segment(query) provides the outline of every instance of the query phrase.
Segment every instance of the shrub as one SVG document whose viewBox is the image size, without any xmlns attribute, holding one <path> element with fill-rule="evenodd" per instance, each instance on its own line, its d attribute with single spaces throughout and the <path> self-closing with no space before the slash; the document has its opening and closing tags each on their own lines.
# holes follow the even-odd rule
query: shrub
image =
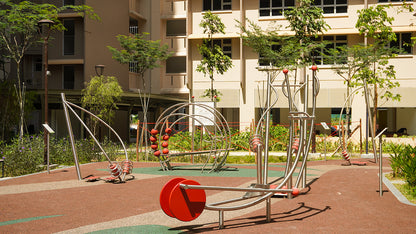
<svg viewBox="0 0 416 234">
<path fill-rule="evenodd" d="M 404 178 L 408 184 L 412 187 L 416 187 L 416 148 L 409 145 L 404 146 L 397 146 L 391 147 L 393 154 L 391 154 L 391 163 L 393 172 L 393 176 L 399 176 Z"/>
<path fill-rule="evenodd" d="M 13 139 L 9 144 L 0 143 L 0 155 L 4 160 L 5 176 L 10 176 L 10 177 L 23 175 L 42 171 L 46 168 L 42 165 L 44 161 L 44 140 L 43 135 L 33 135 L 31 136 L 25 136 L 21 143 L 18 138 Z M 71 145 L 69 140 L 65 138 L 56 139 L 52 138 L 49 143 L 50 164 L 69 165 L 73 165 L 75 164 Z M 91 139 L 85 139 L 81 140 L 76 140 L 75 145 L 79 163 L 87 163 L 107 160 L 95 142 Z M 106 139 L 101 144 L 111 161 L 116 161 L 122 153 L 121 146 Z"/>
</svg>

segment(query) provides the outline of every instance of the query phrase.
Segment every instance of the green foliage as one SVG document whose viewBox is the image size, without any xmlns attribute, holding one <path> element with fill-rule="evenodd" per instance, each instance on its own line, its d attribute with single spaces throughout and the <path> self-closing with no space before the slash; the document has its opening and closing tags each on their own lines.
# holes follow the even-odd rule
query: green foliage
<svg viewBox="0 0 416 234">
<path fill-rule="evenodd" d="M 398 177 L 403 177 L 411 187 L 416 187 L 416 148 L 409 145 L 404 146 L 400 145 L 399 146 L 395 146 L 391 149 L 393 153 L 390 155 L 391 165 L 393 172 L 393 176 Z"/>
<path fill-rule="evenodd" d="M 81 99 L 82 105 L 88 109 L 94 114 L 106 122 L 110 123 L 114 115 L 117 108 L 116 102 L 120 99 L 123 92 L 121 87 L 118 82 L 116 77 L 108 76 L 94 76 L 90 81 L 85 89 L 81 90 L 83 95 Z M 95 134 L 98 119 L 93 119 L 93 133 Z"/>
<path fill-rule="evenodd" d="M 16 92 L 17 94 L 20 119 L 20 137 L 23 138 L 23 129 L 25 110 L 25 87 L 20 77 L 21 75 L 20 69 L 23 58 L 27 50 L 37 42 L 39 42 L 39 32 L 38 21 L 45 19 L 53 21 L 55 23 L 51 26 L 51 30 L 56 30 L 61 31 L 65 29 L 60 18 L 58 18 L 58 14 L 63 11 L 70 9 L 81 14 L 87 14 L 94 19 L 98 19 L 98 17 L 90 6 L 80 5 L 76 6 L 68 5 L 60 7 L 50 4 L 38 4 L 31 1 L 19 1 L 3 0 L 0 3 L 0 49 L 4 49 L 5 54 L 1 55 L 16 62 L 16 72 L 17 76 L 16 83 Z"/>
<path fill-rule="evenodd" d="M 389 64 L 389 59 L 395 57 L 399 51 L 397 49 L 388 47 L 389 43 L 397 40 L 396 36 L 391 27 L 394 18 L 388 16 L 386 9 L 390 7 L 389 5 L 378 5 L 357 11 L 359 14 L 356 26 L 360 34 L 368 38 L 373 39 L 373 43 L 358 48 L 363 51 L 359 58 L 358 58 L 361 64 L 355 75 L 353 75 L 351 84 L 353 87 L 358 86 L 363 86 L 366 80 L 370 84 L 385 89 L 384 94 L 380 95 L 381 98 L 397 100 L 400 100 L 400 95 L 393 95 L 390 90 L 401 85 L 397 82 L 392 81 L 396 79 L 394 66 Z M 374 100 L 375 104 L 378 100 Z"/>
<path fill-rule="evenodd" d="M 285 11 L 285 17 L 289 22 L 288 28 L 294 32 L 295 36 L 288 36 L 283 34 L 280 29 L 281 26 L 276 26 L 275 30 L 264 30 L 259 26 L 248 20 L 249 24 L 248 28 L 239 23 L 242 32 L 241 36 L 245 44 L 261 55 L 265 61 L 278 68 L 293 68 L 305 66 L 311 63 L 313 60 L 312 52 L 318 48 L 324 47 L 325 43 L 318 42 L 314 39 L 327 30 L 330 26 L 324 21 L 322 9 L 311 4 L 312 0 L 301 0 L 298 6 Z"/>
<path fill-rule="evenodd" d="M 289 142 L 289 129 L 283 126 L 279 125 L 272 125 L 269 130 L 271 138 L 269 150 L 274 151 L 286 151 L 288 142 Z"/>
<path fill-rule="evenodd" d="M 276 30 L 265 31 L 259 26 L 249 20 L 247 20 L 249 24 L 247 28 L 237 21 L 242 32 L 241 36 L 243 40 L 243 43 L 251 48 L 262 57 L 262 60 L 259 59 L 259 63 L 269 63 L 276 67 L 281 68 L 293 67 L 296 62 L 301 56 L 301 50 L 297 47 L 297 43 L 295 43 L 294 37 L 284 36 L 280 35 L 278 30 L 281 26 L 276 26 Z"/>
<path fill-rule="evenodd" d="M 222 93 L 216 89 L 212 90 L 210 89 L 206 89 L 201 97 L 206 97 L 211 98 L 213 96 L 216 102 L 222 101 L 221 100 Z"/>
<path fill-rule="evenodd" d="M 131 62 L 135 62 L 134 70 L 135 70 L 143 77 L 144 73 L 149 69 L 161 66 L 157 62 L 163 61 L 169 58 L 171 54 L 168 50 L 168 45 L 161 45 L 159 40 L 154 41 L 152 40 L 148 40 L 145 38 L 149 33 L 143 33 L 130 36 L 126 35 L 118 35 L 117 39 L 119 42 L 122 49 L 120 50 L 111 46 L 106 46 L 112 54 L 112 58 L 122 64 L 127 64 Z"/>
<path fill-rule="evenodd" d="M 215 91 L 213 87 L 214 75 L 215 73 L 223 75 L 230 68 L 233 66 L 231 58 L 223 53 L 222 48 L 218 45 L 214 44 L 212 38 L 213 35 L 218 33 L 225 34 L 225 27 L 218 15 L 213 14 L 209 11 L 204 14 L 202 21 L 199 26 L 202 27 L 205 34 L 208 34 L 208 38 L 204 38 L 202 45 L 199 45 L 198 48 L 199 52 L 202 56 L 201 63 L 197 65 L 196 71 L 202 73 L 210 78 L 211 82 L 211 86 L 210 93 L 211 101 L 214 101 Z"/>
<path fill-rule="evenodd" d="M 298 7 L 294 7 L 287 11 L 285 11 L 285 17 L 289 22 L 289 28 L 295 32 L 295 37 L 300 41 L 307 44 L 312 42 L 313 38 L 317 38 L 318 34 L 322 33 L 328 29 L 329 25 L 325 21 L 323 16 L 323 12 L 321 8 L 312 5 L 313 1 L 311 0 L 301 0 Z"/>
<path fill-rule="evenodd" d="M 14 138 L 11 143 L 8 144 L 0 142 L 0 157 L 4 158 L 5 166 L 5 176 L 10 177 L 23 175 L 43 171 L 45 170 L 45 166 L 42 166 L 44 157 L 44 140 L 43 135 L 38 135 L 30 136 L 28 135 L 23 138 L 23 143 L 20 143 L 18 138 Z M 50 164 L 69 165 L 74 165 L 74 159 L 70 141 L 66 138 L 62 138 L 58 139 L 50 139 Z M 80 163 L 86 163 L 104 161 L 108 161 L 92 139 L 84 139 L 76 141 L 75 145 L 77 152 L 78 159 Z M 107 140 L 104 140 L 101 144 L 108 156 L 114 161 L 118 159 L 120 147 L 121 146 Z"/>
</svg>

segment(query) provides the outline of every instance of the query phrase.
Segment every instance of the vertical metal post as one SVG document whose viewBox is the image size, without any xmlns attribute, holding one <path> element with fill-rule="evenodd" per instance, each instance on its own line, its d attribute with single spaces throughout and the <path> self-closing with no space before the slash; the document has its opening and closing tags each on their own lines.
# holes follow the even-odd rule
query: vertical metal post
<svg viewBox="0 0 416 234">
<path fill-rule="evenodd" d="M 45 124 L 48 124 L 48 77 L 47 73 L 48 67 L 48 48 L 48 37 L 45 37 L 44 40 L 44 101 L 45 111 L 44 115 Z M 44 140 L 45 142 L 44 163 L 46 162 L 47 164 L 48 146 L 48 132 L 45 128 L 44 131 Z"/>
<path fill-rule="evenodd" d="M 266 200 L 266 222 L 271 222 L 271 199 L 269 196 Z"/>
<path fill-rule="evenodd" d="M 194 147 L 195 141 L 194 142 L 195 130 L 195 120 L 196 119 L 192 118 L 192 129 L 191 146 L 191 151 L 194 151 L 195 149 L 195 145 Z M 195 109 L 194 96 L 191 97 L 192 107 L 192 115 L 195 115 Z M 194 164 L 194 156 L 192 153 L 191 158 L 191 163 Z"/>
<path fill-rule="evenodd" d="M 223 229 L 224 227 L 224 212 L 223 210 L 219 210 L 219 229 Z"/>
<path fill-rule="evenodd" d="M 269 109 L 267 113 L 266 114 L 265 133 L 264 153 L 263 182 L 264 186 L 265 185 L 267 184 L 268 176 L 268 166 L 269 146 L 269 135 L 270 115 L 270 109 Z M 268 71 L 267 74 L 267 85 L 266 108 L 270 108 L 270 104 L 271 92 L 271 78 L 270 71 Z"/>
<path fill-rule="evenodd" d="M 256 155 L 257 159 L 256 164 L 257 162 L 257 183 L 260 184 L 263 182 L 262 175 L 262 149 L 263 145 L 262 144 L 258 144 L 260 145 L 257 145 L 257 150 Z"/>
<path fill-rule="evenodd" d="M 327 152 L 327 137 L 328 136 L 324 135 L 324 158 L 326 162 L 327 160 L 326 156 Z"/>
<path fill-rule="evenodd" d="M 307 158 L 309 150 L 310 142 L 311 141 L 306 142 L 307 138 L 307 127 L 308 120 L 306 119 L 304 119 L 303 129 L 304 133 L 305 141 L 304 143 L 305 145 L 303 149 L 303 154 L 304 166 L 302 172 L 302 188 L 304 188 L 306 187 L 306 183 L 307 175 L 306 177 L 307 169 Z M 304 97 L 304 112 L 307 113 L 308 111 L 308 107 L 309 87 L 309 75 L 308 75 L 306 76 L 305 76 Z M 311 125 L 311 131 L 313 131 L 313 127 Z"/>
<path fill-rule="evenodd" d="M 78 178 L 78 180 L 82 180 L 81 174 L 80 172 L 80 168 L 76 151 L 73 133 L 69 115 L 68 111 L 67 106 L 65 95 L 64 93 L 61 93 L 61 97 L 63 101 L 64 112 L 65 114 L 67 125 L 68 131 L 70 138 L 72 150 L 74 158 L 75 165 Z"/>
<path fill-rule="evenodd" d="M 50 158 L 49 147 L 49 143 L 50 135 L 48 131 L 47 136 L 47 171 L 49 175 L 50 173 Z"/>
<path fill-rule="evenodd" d="M 379 189 L 380 193 L 379 194 L 381 198 L 383 195 L 383 181 L 382 159 L 382 135 L 380 135 L 379 138 Z"/>
</svg>

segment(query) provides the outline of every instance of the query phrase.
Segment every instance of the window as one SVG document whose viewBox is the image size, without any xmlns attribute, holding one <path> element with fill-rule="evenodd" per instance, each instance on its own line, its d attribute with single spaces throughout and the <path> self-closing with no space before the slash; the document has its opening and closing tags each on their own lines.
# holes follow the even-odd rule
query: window
<svg viewBox="0 0 416 234">
<path fill-rule="evenodd" d="M 331 49 L 336 49 L 342 46 L 348 45 L 347 44 L 347 36 L 343 35 L 339 35 L 337 36 L 322 36 L 317 39 L 317 41 L 324 41 L 328 43 L 324 48 L 318 50 L 311 54 L 315 57 L 314 58 L 315 64 L 320 65 L 330 64 L 334 64 L 334 61 L 324 55 L 328 55 L 327 54 L 326 50 Z"/>
<path fill-rule="evenodd" d="M 63 69 L 63 89 L 74 89 L 75 71 L 75 70 L 74 66 L 64 66 Z"/>
<path fill-rule="evenodd" d="M 75 49 L 75 25 L 74 20 L 64 20 L 64 26 L 66 29 L 64 32 L 64 51 L 64 55 L 74 55 Z"/>
<path fill-rule="evenodd" d="M 348 5 L 347 0 L 314 0 L 312 5 L 322 8 L 324 14 L 334 14 L 347 13 L 347 11 Z"/>
<path fill-rule="evenodd" d="M 166 36 L 185 36 L 186 34 L 186 20 L 167 20 L 166 25 Z"/>
<path fill-rule="evenodd" d="M 383 3 L 398 2 L 404 2 L 405 0 L 382 0 L 378 0 L 379 3 Z M 413 0 L 406 0 L 406 1 L 406 2 L 411 1 Z"/>
<path fill-rule="evenodd" d="M 411 37 L 411 33 L 396 33 L 396 41 L 390 42 L 390 47 L 393 48 L 401 49 L 400 54 L 412 54 Z"/>
<path fill-rule="evenodd" d="M 224 55 L 226 55 L 231 58 L 232 56 L 232 54 L 231 39 L 214 39 L 213 42 L 214 45 L 216 45 L 220 46 L 222 50 Z"/>
<path fill-rule="evenodd" d="M 43 63 L 42 58 L 41 56 L 36 56 L 34 59 L 34 71 L 37 72 L 41 72 L 43 67 Z"/>
<path fill-rule="evenodd" d="M 186 56 L 172 56 L 174 57 L 169 57 L 166 61 L 166 73 L 186 73 Z"/>
<path fill-rule="evenodd" d="M 264 57 L 264 55 L 260 54 L 259 53 L 259 57 L 258 62 L 259 66 L 268 66 L 272 65 L 272 61 L 269 60 Z M 272 44 L 271 47 L 272 50 L 276 52 L 279 52 L 277 51 L 281 50 L 282 46 L 278 44 Z"/>
<path fill-rule="evenodd" d="M 75 5 L 75 0 L 64 0 L 63 3 L 64 6 L 69 5 Z"/>
<path fill-rule="evenodd" d="M 290 7 L 294 7 L 295 5 L 295 0 L 260 0 L 260 4 L 259 11 L 260 17 L 275 16 L 282 16 L 284 15 L 284 11 L 289 9 Z"/>
<path fill-rule="evenodd" d="M 233 0 L 203 0 L 203 11 L 216 11 L 227 10 L 231 10 L 231 1 Z"/>
</svg>

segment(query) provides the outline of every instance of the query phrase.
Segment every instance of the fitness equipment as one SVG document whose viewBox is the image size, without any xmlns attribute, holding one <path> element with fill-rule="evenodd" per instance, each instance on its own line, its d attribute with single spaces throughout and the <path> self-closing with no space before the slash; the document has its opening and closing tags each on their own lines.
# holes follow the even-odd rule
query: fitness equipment
<svg viewBox="0 0 416 234">
<path fill-rule="evenodd" d="M 224 166 L 231 147 L 231 135 L 229 126 L 223 115 L 216 109 L 202 103 L 179 103 L 168 108 L 160 115 L 155 124 L 155 128 L 150 131 L 151 136 L 150 141 L 152 142 L 151 147 L 155 156 L 159 158 L 160 164 L 163 170 L 172 170 L 173 168 L 170 163 L 171 157 L 176 157 L 189 155 L 196 156 L 205 157 L 202 167 L 202 172 L 210 165 L 210 172 L 219 170 Z M 209 146 L 209 150 L 182 152 L 170 152 L 168 148 L 170 135 L 173 127 L 185 119 L 196 121 L 201 127 L 203 132 L 205 132 L 203 140 L 205 144 Z M 210 114 L 213 118 L 202 115 L 182 113 L 179 111 L 185 108 L 194 108 L 196 107 L 202 108 L 206 112 Z"/>
<path fill-rule="evenodd" d="M 66 100 L 64 93 L 61 93 L 61 96 L 65 114 L 69 135 L 75 163 L 78 179 L 82 180 L 78 159 L 76 151 L 74 138 L 70 119 L 68 109 L 69 109 L 85 128 L 95 142 L 98 146 L 103 154 L 109 162 L 109 169 L 111 176 L 107 178 L 104 178 L 105 181 L 110 182 L 124 182 L 132 179 L 135 177 L 131 174 L 133 167 L 133 163 L 128 158 L 126 147 L 120 137 L 115 130 L 101 119 L 92 113 L 83 108 L 72 103 Z M 91 131 L 80 117 L 75 111 L 73 107 L 85 112 L 103 124 L 111 130 L 113 134 L 117 137 L 121 144 L 123 148 L 125 156 L 125 160 L 120 164 L 111 161 L 111 160 L 97 139 L 96 139 Z M 92 176 L 85 177 L 86 181 L 96 181 L 102 178 Z M 126 178 L 127 174 L 130 177 Z"/>
<path fill-rule="evenodd" d="M 311 88 L 312 92 L 312 102 L 311 113 L 307 113 L 309 102 L 308 103 L 309 76 L 307 76 L 304 82 L 296 84 L 296 79 L 294 84 L 290 84 L 288 73 L 288 69 L 283 69 L 284 79 L 281 85 L 283 93 L 288 99 L 289 105 L 289 143 L 287 149 L 287 155 L 288 159 L 286 164 L 284 178 L 278 185 L 277 183 L 281 178 L 268 183 L 268 151 L 269 139 L 270 111 L 277 101 L 277 91 L 273 84 L 276 77 L 277 69 L 273 67 L 260 67 L 259 70 L 267 72 L 267 91 L 266 108 L 260 119 L 265 121 L 259 121 L 256 127 L 256 131 L 250 141 L 250 147 L 256 154 L 257 183 L 252 184 L 247 188 L 241 188 L 217 186 L 204 186 L 195 181 L 182 178 L 175 178 L 169 181 L 163 188 L 160 194 L 160 204 L 162 209 L 168 216 L 176 218 L 183 221 L 190 221 L 196 218 L 202 213 L 203 209 L 219 211 L 219 228 L 224 228 L 224 211 L 239 210 L 255 205 L 266 200 L 266 219 L 269 223 L 271 219 L 271 197 L 276 194 L 285 195 L 290 199 L 299 194 L 299 190 L 300 182 L 303 181 L 302 188 L 306 187 L 306 164 L 310 146 L 316 106 L 316 98 L 319 92 L 319 79 L 316 77 L 317 67 L 312 65 L 312 84 Z M 241 197 L 209 204 L 206 204 L 206 196 L 204 190 L 238 191 L 247 193 Z M 296 182 L 292 186 L 292 177 L 297 166 L 302 157 L 302 162 Z M 302 93 L 304 98 L 303 104 L 297 106 L 295 102 L 296 97 L 302 98 Z M 276 99 L 271 103 L 271 92 L 274 92 Z M 226 206 L 229 204 L 238 202 L 239 204 Z M 308 123 L 310 127 L 308 134 Z"/>
</svg>

